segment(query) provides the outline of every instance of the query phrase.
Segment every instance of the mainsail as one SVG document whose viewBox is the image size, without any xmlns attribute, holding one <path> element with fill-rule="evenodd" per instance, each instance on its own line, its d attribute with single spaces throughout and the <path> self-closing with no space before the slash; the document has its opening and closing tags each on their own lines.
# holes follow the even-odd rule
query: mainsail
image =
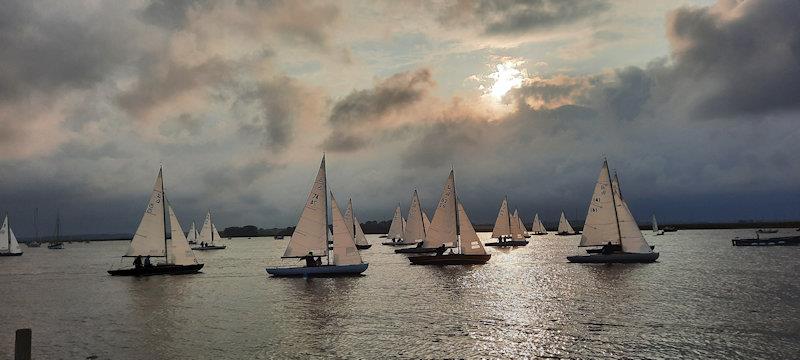
<svg viewBox="0 0 800 360">
<path fill-rule="evenodd" d="M 198 234 L 195 223 L 193 220 L 187 236 L 187 241 L 193 242 L 197 242 L 196 241 L 198 237 Z"/>
<path fill-rule="evenodd" d="M 546 228 L 544 226 L 539 218 L 537 213 L 534 218 L 531 231 L 535 234 L 546 234 L 547 232 Z"/>
<path fill-rule="evenodd" d="M 3 223 L 2 228 L 0 228 L 0 252 L 5 253 L 18 254 L 22 252 L 20 248 L 16 237 L 13 231 L 10 226 L 8 215 L 6 213 L 5 219 Z"/>
<path fill-rule="evenodd" d="M 466 213 L 460 200 L 458 203 L 458 214 L 460 238 L 460 253 L 470 255 L 485 255 L 486 251 Z"/>
<path fill-rule="evenodd" d="M 345 221 L 346 225 L 351 231 L 354 236 L 354 240 L 357 245 L 369 245 L 365 235 L 361 226 L 354 214 L 354 212 L 351 199 L 349 199 L 347 209 L 344 216 Z"/>
<path fill-rule="evenodd" d="M 354 237 L 351 231 L 352 227 L 348 226 L 340 210 L 332 192 L 330 192 L 331 202 L 333 226 L 333 265 L 350 265 L 363 263 L 354 241 Z"/>
<path fill-rule="evenodd" d="M 423 241 L 426 236 L 426 226 L 424 216 L 420 206 L 420 201 L 416 190 L 413 191 L 412 199 L 407 218 L 407 226 L 405 230 L 404 239 L 407 242 L 416 242 Z"/>
<path fill-rule="evenodd" d="M 325 157 L 323 156 L 319 170 L 306 202 L 302 213 L 292 236 L 288 244 L 283 257 L 301 257 L 306 256 L 310 252 L 317 256 L 324 256 L 328 254 L 327 238 L 328 234 L 327 223 L 327 189 L 325 165 Z"/>
<path fill-rule="evenodd" d="M 167 240 L 168 251 L 167 264 L 184 265 L 190 265 L 197 264 L 196 258 L 183 232 L 180 224 L 171 205 L 168 205 L 171 234 L 171 239 Z"/>
<path fill-rule="evenodd" d="M 657 221 L 655 215 L 652 215 L 652 229 L 654 233 L 658 233 L 659 230 Z"/>
<path fill-rule="evenodd" d="M 428 231 L 423 247 L 430 248 L 435 248 L 444 245 L 450 247 L 455 246 L 457 241 L 456 202 L 454 175 L 452 169 L 444 186 L 442 194 L 433 217 L 430 229 Z"/>
<path fill-rule="evenodd" d="M 162 169 L 160 169 L 155 182 L 151 196 L 138 228 L 125 255 L 130 257 L 141 256 L 166 257 L 166 248 L 164 192 L 162 174 Z"/>
<path fill-rule="evenodd" d="M 393 219 L 386 237 L 393 239 L 402 239 L 404 234 L 403 235 L 404 229 L 404 220 L 402 217 L 400 205 L 398 205 L 394 213 Z"/>
<path fill-rule="evenodd" d="M 507 236 L 512 234 L 511 224 L 511 220 L 508 207 L 507 197 L 504 197 L 495 222 L 492 234 L 492 238 L 499 238 L 503 236 Z"/>
<path fill-rule="evenodd" d="M 558 229 L 558 233 L 562 233 L 573 234 L 576 232 L 574 230 L 566 218 L 564 213 L 562 210 L 560 218 Z"/>
</svg>

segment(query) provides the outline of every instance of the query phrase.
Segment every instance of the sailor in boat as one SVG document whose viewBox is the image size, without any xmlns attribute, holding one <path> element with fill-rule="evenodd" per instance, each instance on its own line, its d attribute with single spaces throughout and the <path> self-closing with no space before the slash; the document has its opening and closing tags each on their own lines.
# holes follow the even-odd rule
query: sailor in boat
<svg viewBox="0 0 800 360">
<path fill-rule="evenodd" d="M 301 260 L 305 260 L 306 262 L 306 266 L 309 267 L 317 267 L 322 265 L 321 262 L 321 257 L 313 255 L 313 252 L 309 252 L 308 255 L 301 257 Z"/>
<path fill-rule="evenodd" d="M 443 255 L 446 250 L 446 246 L 443 244 L 436 249 L 436 255 L 440 256 Z"/>
<path fill-rule="evenodd" d="M 140 255 L 138 256 L 136 256 L 133 262 L 134 267 L 137 269 L 141 269 L 142 267 L 142 256 Z"/>
<path fill-rule="evenodd" d="M 144 263 L 144 267 L 147 268 L 151 268 L 152 266 L 151 260 L 149 255 L 145 257 Z"/>
</svg>

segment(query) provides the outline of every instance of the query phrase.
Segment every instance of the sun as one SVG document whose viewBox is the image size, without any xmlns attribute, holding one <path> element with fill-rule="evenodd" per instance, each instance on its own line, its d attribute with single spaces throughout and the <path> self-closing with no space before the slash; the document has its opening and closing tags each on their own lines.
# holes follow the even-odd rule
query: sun
<svg viewBox="0 0 800 360">
<path fill-rule="evenodd" d="M 495 65 L 495 72 L 489 74 L 488 77 L 494 81 L 487 93 L 496 101 L 500 101 L 507 92 L 514 88 L 519 88 L 522 84 L 527 74 L 523 66 L 525 61 L 514 59 L 507 59 Z"/>
</svg>

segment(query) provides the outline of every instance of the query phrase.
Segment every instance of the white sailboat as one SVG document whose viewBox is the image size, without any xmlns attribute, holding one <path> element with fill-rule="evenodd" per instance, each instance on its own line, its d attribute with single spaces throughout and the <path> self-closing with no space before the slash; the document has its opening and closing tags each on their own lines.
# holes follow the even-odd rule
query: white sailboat
<svg viewBox="0 0 800 360">
<path fill-rule="evenodd" d="M 198 263 L 191 249 L 174 212 L 167 200 L 163 184 L 162 169 L 160 169 L 147 207 L 130 245 L 128 250 L 122 258 L 135 258 L 133 268 L 127 268 L 108 270 L 108 274 L 134 276 L 167 274 L 185 274 L 196 273 L 203 267 L 203 263 Z M 150 263 L 149 258 L 163 259 L 161 262 Z M 171 231 L 169 240 L 167 236 L 167 227 L 168 223 Z M 144 264 L 140 261 L 145 258 Z"/>
<path fill-rule="evenodd" d="M 406 221 L 403 218 L 400 204 L 398 203 L 393 216 L 386 238 L 388 238 L 392 241 L 381 243 L 384 245 L 409 245 L 414 243 L 404 243 L 404 237 Z"/>
<path fill-rule="evenodd" d="M 541 221 L 537 213 L 534 218 L 532 225 L 532 230 L 533 235 L 543 235 L 547 234 L 547 231 L 545 227 Z"/>
<path fill-rule="evenodd" d="M 213 221 L 212 213 L 209 209 L 198 237 L 195 242 L 201 245 L 192 247 L 193 250 L 217 250 L 226 249 L 226 246 L 220 244 L 221 238 Z"/>
<path fill-rule="evenodd" d="M 352 199 L 348 199 L 348 206 L 344 216 L 346 224 L 352 231 L 357 249 L 361 250 L 365 249 L 369 249 L 372 245 L 368 241 L 358 220 L 354 213 L 352 203 Z"/>
<path fill-rule="evenodd" d="M 573 235 L 577 234 L 569 222 L 566 218 L 564 213 L 562 210 L 560 217 L 557 233 L 557 235 Z"/>
<path fill-rule="evenodd" d="M 659 230 L 658 225 L 658 223 L 654 214 L 652 216 L 652 228 L 654 235 L 658 236 L 663 235 L 664 235 L 664 231 L 663 230 Z"/>
<path fill-rule="evenodd" d="M 318 173 L 311 189 L 299 220 L 282 258 L 297 258 L 306 260 L 306 267 L 275 267 L 265 268 L 268 274 L 278 277 L 316 277 L 339 276 L 358 276 L 367 269 L 368 263 L 363 263 L 355 243 L 353 234 L 347 225 L 331 192 L 331 198 L 333 217 L 333 230 L 332 263 L 328 246 L 328 214 L 327 187 L 325 163 L 325 156 L 323 156 Z M 322 256 L 328 260 L 324 266 L 321 260 Z"/>
<path fill-rule="evenodd" d="M 415 265 L 461 265 L 484 264 L 492 257 L 486 251 L 457 196 L 453 170 L 451 170 L 435 213 L 425 241 L 432 246 L 437 247 L 439 251 L 434 255 L 409 256 L 409 261 Z M 447 247 L 454 247 L 448 254 L 444 253 Z"/>
<path fill-rule="evenodd" d="M 521 236 L 521 238 L 529 238 L 530 236 L 517 210 L 515 208 L 514 217 L 516 219 L 517 225 L 516 229 L 519 233 L 519 236 Z"/>
<path fill-rule="evenodd" d="M 599 249 L 587 250 L 588 255 L 579 255 L 566 257 L 570 262 L 587 263 L 614 263 L 653 262 L 658 258 L 659 254 L 653 251 L 644 238 L 626 202 L 622 199 L 617 181 L 612 181 L 608 167 L 607 161 L 604 160 L 589 207 L 579 247 L 603 247 Z"/>
<path fill-rule="evenodd" d="M 196 228 L 196 224 L 193 220 L 187 236 L 188 243 L 193 245 L 197 243 L 198 236 L 199 236 L 198 232 Z"/>
<path fill-rule="evenodd" d="M 426 241 L 428 231 L 431 225 L 426 213 L 422 210 L 420 201 L 417 190 L 414 190 L 410 207 L 407 219 L 407 226 L 405 230 L 405 240 L 412 243 L 416 243 L 417 247 L 399 249 L 395 249 L 395 253 L 428 253 L 435 252 L 436 248 L 429 247 Z"/>
<path fill-rule="evenodd" d="M 525 238 L 524 226 L 522 226 L 517 211 L 512 215 L 509 210 L 507 195 L 501 203 L 491 237 L 499 241 L 486 243 L 485 246 L 503 247 L 515 246 L 526 246 L 528 242 Z"/>
<path fill-rule="evenodd" d="M 8 214 L 6 213 L 2 228 L 0 228 L 0 256 L 21 256 L 23 253 L 20 247 L 16 237 L 11 227 Z"/>
</svg>

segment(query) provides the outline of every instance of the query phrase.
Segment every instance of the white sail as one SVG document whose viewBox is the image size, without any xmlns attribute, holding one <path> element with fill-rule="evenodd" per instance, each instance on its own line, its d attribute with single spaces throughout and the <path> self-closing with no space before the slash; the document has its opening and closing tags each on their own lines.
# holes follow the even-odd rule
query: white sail
<svg viewBox="0 0 800 360">
<path fill-rule="evenodd" d="M 659 230 L 657 221 L 655 215 L 653 215 L 652 218 L 652 229 L 654 233 L 658 233 Z"/>
<path fill-rule="evenodd" d="M 492 238 L 498 238 L 512 234 L 510 217 L 507 200 L 507 197 L 505 197 L 502 202 L 494 226 L 492 234 Z"/>
<path fill-rule="evenodd" d="M 579 246 L 600 246 L 605 245 L 610 242 L 612 244 L 619 244 L 620 237 L 615 214 L 614 203 L 614 199 L 611 188 L 611 180 L 607 162 L 604 160 L 589 206 L 583 232 Z"/>
<path fill-rule="evenodd" d="M 630 253 L 651 253 L 652 250 L 644 238 L 638 225 L 620 191 L 618 178 L 615 173 L 612 185 L 614 193 L 617 210 L 617 218 L 619 223 L 620 239 L 622 246 L 622 251 Z"/>
<path fill-rule="evenodd" d="M 424 210 L 423 212 L 423 221 L 425 229 L 425 230 L 427 236 L 427 232 L 431 225 L 431 223 L 427 214 Z"/>
<path fill-rule="evenodd" d="M 194 221 L 193 220 L 187 236 L 187 241 L 194 242 L 196 241 L 198 237 L 198 233 L 196 229 L 196 226 Z"/>
<path fill-rule="evenodd" d="M 520 216 L 517 216 L 516 219 L 518 223 L 518 225 L 521 230 L 523 237 L 528 236 L 529 236 L 529 234 Z M 515 212 L 516 214 L 516 209 Z"/>
<path fill-rule="evenodd" d="M 214 223 L 212 221 L 212 227 L 213 235 L 212 240 L 213 238 L 212 244 L 216 241 L 220 241 L 221 239 L 221 237 Z"/>
<path fill-rule="evenodd" d="M 162 170 L 160 169 L 156 179 L 150 199 L 142 218 L 125 256 L 148 256 L 161 257 L 165 256 L 166 247 L 165 242 L 165 207 L 163 201 L 164 197 L 163 188 Z"/>
<path fill-rule="evenodd" d="M 459 200 L 458 205 L 458 213 L 460 236 L 460 253 L 470 255 L 485 255 L 486 253 L 485 249 L 469 219 L 463 207 L 463 205 Z"/>
<path fill-rule="evenodd" d="M 184 265 L 188 265 L 197 264 L 197 261 L 185 236 L 173 209 L 171 205 L 168 205 L 170 226 L 171 230 L 171 239 L 167 240 L 168 251 L 167 260 L 167 264 Z"/>
<path fill-rule="evenodd" d="M 519 218 L 518 212 L 516 209 L 511 218 L 511 235 L 512 239 L 517 240 L 524 239 L 524 228 L 520 225 L 522 224 Z"/>
<path fill-rule="evenodd" d="M 332 192 L 330 193 L 331 199 L 333 234 L 333 265 L 351 265 L 363 263 L 354 241 L 354 237 L 351 228 L 346 223 Z"/>
<path fill-rule="evenodd" d="M 10 226 L 7 214 L 3 223 L 2 228 L 0 228 L 0 252 L 4 253 L 17 254 L 22 253 L 19 244 L 15 235 L 13 231 Z"/>
<path fill-rule="evenodd" d="M 218 241 L 220 241 L 220 236 L 213 222 L 212 214 L 209 209 L 206 216 L 202 227 L 197 240 L 199 242 L 204 242 L 208 244 L 213 245 Z"/>
<path fill-rule="evenodd" d="M 450 247 L 455 246 L 457 241 L 456 214 L 456 197 L 453 171 L 451 170 L 434 214 L 430 229 L 428 231 L 423 247 L 430 248 L 435 248 L 444 245 Z"/>
<path fill-rule="evenodd" d="M 393 239 L 402 239 L 403 236 L 404 220 L 402 217 L 400 205 L 398 205 L 394 213 L 393 219 L 386 237 Z"/>
<path fill-rule="evenodd" d="M 564 213 L 562 210 L 560 218 L 558 229 L 558 233 L 562 233 L 573 234 L 576 232 L 574 230 L 566 218 Z"/>
<path fill-rule="evenodd" d="M 358 245 L 369 245 L 369 243 L 357 218 L 357 217 L 354 216 L 355 242 Z"/>
<path fill-rule="evenodd" d="M 308 197 L 297 225 L 284 253 L 283 257 L 300 257 L 305 256 L 310 252 L 317 256 L 326 256 L 328 251 L 327 240 L 328 233 L 327 224 L 327 187 L 325 165 L 325 157 L 323 156 L 319 170 Z"/>
<path fill-rule="evenodd" d="M 352 205 L 352 201 L 353 200 L 349 199 L 347 208 L 344 214 L 345 223 L 351 230 L 354 234 L 354 227 L 353 227 L 355 220 L 354 222 L 354 217 Z"/>
<path fill-rule="evenodd" d="M 546 229 L 539 218 L 537 213 L 534 218 L 531 231 L 535 234 L 543 234 L 548 233 Z"/>
<path fill-rule="evenodd" d="M 407 226 L 404 235 L 404 240 L 407 242 L 415 242 L 424 241 L 426 233 L 424 217 L 420 205 L 420 201 L 416 190 L 413 191 L 412 199 L 407 218 Z"/>
</svg>

